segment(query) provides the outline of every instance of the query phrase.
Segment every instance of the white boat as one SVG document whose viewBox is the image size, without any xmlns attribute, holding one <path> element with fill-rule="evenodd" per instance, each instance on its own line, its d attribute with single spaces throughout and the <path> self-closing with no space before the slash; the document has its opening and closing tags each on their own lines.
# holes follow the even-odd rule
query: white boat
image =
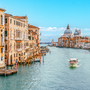
<svg viewBox="0 0 90 90">
<path fill-rule="evenodd" d="M 40 62 L 40 59 L 39 58 L 35 58 L 34 62 Z"/>
<path fill-rule="evenodd" d="M 70 67 L 76 67 L 78 64 L 78 59 L 76 58 L 71 58 L 69 62 L 70 63 Z"/>
</svg>

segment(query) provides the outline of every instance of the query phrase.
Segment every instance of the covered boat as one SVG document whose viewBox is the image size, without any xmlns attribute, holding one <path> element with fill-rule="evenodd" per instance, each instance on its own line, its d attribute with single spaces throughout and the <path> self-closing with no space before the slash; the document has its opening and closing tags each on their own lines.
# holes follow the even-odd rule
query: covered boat
<svg viewBox="0 0 90 90">
<path fill-rule="evenodd" d="M 78 64 L 78 59 L 76 58 L 71 58 L 69 62 L 70 63 L 70 67 L 76 67 Z"/>
</svg>

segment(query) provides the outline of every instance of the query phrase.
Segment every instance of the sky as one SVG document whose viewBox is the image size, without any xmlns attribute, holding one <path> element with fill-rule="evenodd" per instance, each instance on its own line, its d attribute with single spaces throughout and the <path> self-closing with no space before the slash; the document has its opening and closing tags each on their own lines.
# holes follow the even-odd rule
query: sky
<svg viewBox="0 0 90 90">
<path fill-rule="evenodd" d="M 23 16 L 27 15 L 28 19 L 28 23 L 35 26 L 39 27 L 40 29 L 41 37 L 40 35 L 41 42 L 51 42 L 53 38 L 55 42 L 59 40 L 58 39 L 64 32 L 68 24 L 69 24 L 70 28 L 74 34 L 75 29 L 81 29 L 81 35 L 84 36 L 90 36 L 90 0 L 0 0 L 0 8 L 2 8 L 6 9 L 6 13 L 12 14 L 14 16 L 18 15 L 19 16 Z"/>
</svg>

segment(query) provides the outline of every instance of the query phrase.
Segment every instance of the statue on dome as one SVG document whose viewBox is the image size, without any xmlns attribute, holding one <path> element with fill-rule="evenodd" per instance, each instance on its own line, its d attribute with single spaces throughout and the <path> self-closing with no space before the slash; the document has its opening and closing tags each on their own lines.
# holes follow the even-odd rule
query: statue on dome
<svg viewBox="0 0 90 90">
<path fill-rule="evenodd" d="M 67 29 L 71 29 L 69 27 L 69 25 L 68 23 Z"/>
</svg>

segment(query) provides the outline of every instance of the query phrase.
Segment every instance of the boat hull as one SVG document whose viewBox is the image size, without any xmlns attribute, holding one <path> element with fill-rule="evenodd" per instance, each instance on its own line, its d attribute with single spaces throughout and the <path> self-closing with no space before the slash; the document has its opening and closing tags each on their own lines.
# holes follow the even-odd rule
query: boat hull
<svg viewBox="0 0 90 90">
<path fill-rule="evenodd" d="M 78 65 L 78 63 L 73 63 L 75 64 L 70 64 L 70 67 L 77 67 Z"/>
</svg>

